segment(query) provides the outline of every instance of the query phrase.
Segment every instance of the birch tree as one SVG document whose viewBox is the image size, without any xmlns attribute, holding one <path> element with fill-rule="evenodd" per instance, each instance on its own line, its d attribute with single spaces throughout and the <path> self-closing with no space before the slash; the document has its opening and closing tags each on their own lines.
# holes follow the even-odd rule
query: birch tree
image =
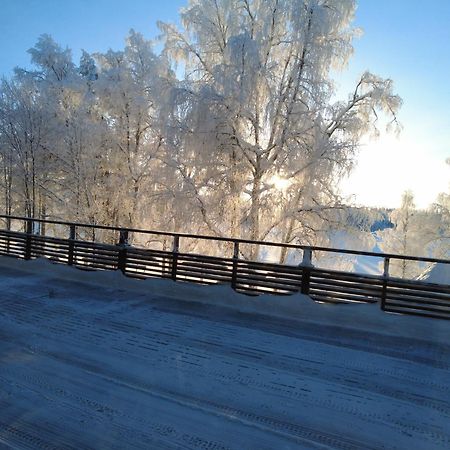
<svg viewBox="0 0 450 450">
<path fill-rule="evenodd" d="M 450 243 L 448 230 L 449 224 L 444 205 L 439 206 L 436 204 L 427 210 L 416 210 L 413 193 L 407 191 L 403 194 L 401 206 L 390 213 L 390 219 L 395 227 L 379 232 L 380 240 L 379 245 L 383 252 L 405 255 L 447 258 L 449 253 Z M 417 277 L 424 269 L 424 264 L 413 261 L 391 259 L 390 275 L 409 279 Z M 438 199 L 443 200 L 442 194 Z"/>
<path fill-rule="evenodd" d="M 171 74 L 167 63 L 164 58 L 155 54 L 151 43 L 132 30 L 128 37 L 124 51 L 115 52 L 110 50 L 105 54 L 94 54 L 99 70 L 95 86 L 98 103 L 98 111 L 104 119 L 107 127 L 107 149 L 102 161 L 105 191 L 103 207 L 108 223 L 136 226 L 145 222 L 146 215 L 151 214 L 150 204 L 158 182 L 156 175 L 159 169 L 164 138 L 161 129 L 160 111 Z"/>
<path fill-rule="evenodd" d="M 48 183 L 51 178 L 52 168 L 51 160 L 45 150 L 50 134 L 48 111 L 42 105 L 34 81 L 30 78 L 21 74 L 17 74 L 16 79 L 9 81 L 3 81 L 1 86 L 0 103 L 0 134 L 3 169 L 3 180 L 5 192 L 5 202 L 6 210 L 10 211 L 14 210 L 29 217 L 41 217 L 45 212 L 46 199 L 50 194 L 48 190 Z"/>
<path fill-rule="evenodd" d="M 333 86 L 329 70 L 345 66 L 352 51 L 351 43 L 356 32 L 351 26 L 355 8 L 355 1 L 319 0 L 191 0 L 181 13 L 182 30 L 168 24 L 160 24 L 165 42 L 165 53 L 177 63 L 185 66 L 184 79 L 174 88 L 171 127 L 178 127 L 174 164 L 188 189 L 190 199 L 203 226 L 214 234 L 230 234 L 260 241 L 272 236 L 289 243 L 301 237 L 312 243 L 317 237 L 317 231 L 340 203 L 336 190 L 337 180 L 351 169 L 361 135 L 374 129 L 380 111 L 388 112 L 394 124 L 401 99 L 393 94 L 392 83 L 367 72 L 363 74 L 347 101 L 332 103 Z"/>
</svg>

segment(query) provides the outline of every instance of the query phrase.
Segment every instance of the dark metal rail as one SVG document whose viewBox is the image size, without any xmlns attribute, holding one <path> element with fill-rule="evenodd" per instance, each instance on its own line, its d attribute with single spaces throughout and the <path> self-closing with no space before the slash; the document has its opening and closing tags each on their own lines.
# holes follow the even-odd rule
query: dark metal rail
<svg viewBox="0 0 450 450">
<path fill-rule="evenodd" d="M 228 237 L 193 234 L 141 229 L 136 228 L 118 227 L 103 225 L 80 223 L 55 220 L 28 218 L 20 216 L 0 215 L 0 219 L 4 219 L 6 224 L 12 220 L 22 221 L 25 223 L 40 223 L 60 225 L 71 227 L 94 229 L 120 232 L 146 234 L 150 235 L 161 236 L 196 239 L 201 240 L 211 240 L 211 241 L 253 245 L 278 247 L 290 249 L 319 251 L 343 254 L 350 254 L 364 256 L 371 256 L 376 257 L 425 262 L 450 264 L 450 260 L 444 259 L 395 254 L 376 252 L 371 252 L 347 249 L 305 245 L 284 243 L 268 241 L 259 241 Z"/>
<path fill-rule="evenodd" d="M 188 234 L 126 228 L 0 215 L 5 220 L 5 228 L 0 230 L 0 254 L 26 259 L 45 257 L 57 262 L 88 270 L 119 270 L 127 276 L 138 278 L 154 277 L 205 284 L 229 283 L 236 291 L 252 295 L 265 293 L 270 294 L 288 295 L 299 291 L 310 296 L 316 301 L 331 303 L 380 303 L 381 309 L 390 312 L 410 314 L 450 320 L 450 286 L 427 283 L 422 281 L 397 279 L 389 276 L 389 263 L 393 259 L 450 264 L 450 260 L 320 247 Z M 380 276 L 367 275 L 315 268 L 312 264 L 313 251 L 370 256 L 384 259 L 384 273 Z M 245 244 L 302 250 L 304 259 L 299 266 L 295 266 L 247 260 L 240 258 L 240 246 Z M 186 239 L 204 240 L 229 243 L 233 250 L 232 257 L 207 256 L 203 254 L 194 254 L 180 251 L 180 241 Z M 138 248 L 127 244 L 131 233 L 169 237 L 172 239 L 172 250 Z M 83 228 L 115 232 L 117 244 L 94 242 L 77 239 L 77 231 Z M 69 228 L 65 237 L 56 237 L 34 233 L 36 223 L 58 225 Z M 12 221 L 20 221 L 20 230 L 12 230 Z"/>
</svg>

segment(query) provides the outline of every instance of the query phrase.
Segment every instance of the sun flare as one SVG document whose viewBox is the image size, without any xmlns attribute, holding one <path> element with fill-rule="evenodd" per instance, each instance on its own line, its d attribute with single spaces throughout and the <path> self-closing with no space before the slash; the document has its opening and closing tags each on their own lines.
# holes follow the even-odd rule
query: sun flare
<svg viewBox="0 0 450 450">
<path fill-rule="evenodd" d="M 291 180 L 282 177 L 278 175 L 274 175 L 270 178 L 269 182 L 273 187 L 280 191 L 285 191 L 291 184 Z"/>
</svg>

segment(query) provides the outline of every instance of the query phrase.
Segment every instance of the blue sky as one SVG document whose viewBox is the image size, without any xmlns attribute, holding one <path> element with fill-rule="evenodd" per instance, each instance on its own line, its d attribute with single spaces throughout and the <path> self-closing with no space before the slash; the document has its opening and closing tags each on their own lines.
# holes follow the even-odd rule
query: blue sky
<svg viewBox="0 0 450 450">
<path fill-rule="evenodd" d="M 110 48 L 119 49 L 123 47 L 125 37 L 131 27 L 140 32 L 149 38 L 158 35 L 156 21 L 176 21 L 178 9 L 186 3 L 184 0 L 42 0 L 0 0 L 0 8 L 2 19 L 0 19 L 0 51 L 2 56 L 0 62 L 0 74 L 10 74 L 14 66 L 25 66 L 29 64 L 29 56 L 25 51 L 34 46 L 39 35 L 47 32 L 59 43 L 72 49 L 74 57 L 78 60 L 82 48 L 89 52 L 104 51 Z"/>
<path fill-rule="evenodd" d="M 376 142 L 367 142 L 359 160 L 359 164 L 351 178 L 342 184 L 345 194 L 354 193 L 356 202 L 397 207 L 404 189 L 413 189 L 418 207 L 426 207 L 439 191 L 447 190 L 450 179 L 450 168 L 443 163 L 450 154 L 450 85 L 448 81 L 450 66 L 450 0 L 432 0 L 426 4 L 421 0 L 360 0 L 355 25 L 364 29 L 364 35 L 354 42 L 355 53 L 346 71 L 337 75 L 338 93 L 342 96 L 351 89 L 359 74 L 368 69 L 379 75 L 392 78 L 397 92 L 403 97 L 404 104 L 399 117 L 405 128 L 399 138 L 384 135 Z M 1 17 L 0 22 L 0 74 L 9 76 L 14 66 L 29 66 L 29 56 L 25 51 L 33 46 L 41 33 L 48 33 L 63 46 L 71 48 L 77 60 L 83 48 L 89 52 L 121 48 L 128 30 L 133 28 L 148 37 L 155 37 L 158 33 L 156 20 L 177 22 L 177 10 L 187 2 L 183 0 L 67 0 L 0 0 Z"/>
<path fill-rule="evenodd" d="M 402 192 L 410 188 L 415 194 L 417 207 L 426 207 L 433 201 L 438 192 L 448 191 L 450 180 L 450 166 L 445 164 L 445 159 L 450 157 L 450 85 L 447 81 L 450 71 L 450 0 L 433 0 L 427 3 L 417 0 L 360 0 L 356 18 L 356 25 L 364 29 L 364 35 L 354 43 L 355 53 L 346 72 L 340 76 L 341 92 L 348 91 L 357 75 L 367 68 L 377 74 L 394 79 L 396 92 L 403 98 L 404 103 L 399 115 L 403 130 L 398 138 L 383 133 L 378 141 L 368 142 L 360 156 L 359 165 L 352 176 L 343 185 L 345 193 L 355 193 L 356 200 L 364 204 L 398 207 Z"/>
</svg>

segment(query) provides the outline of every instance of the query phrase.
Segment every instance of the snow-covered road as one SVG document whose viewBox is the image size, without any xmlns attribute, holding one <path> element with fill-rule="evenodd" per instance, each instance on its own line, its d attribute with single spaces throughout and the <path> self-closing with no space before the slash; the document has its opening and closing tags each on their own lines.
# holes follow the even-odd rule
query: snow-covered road
<svg viewBox="0 0 450 450">
<path fill-rule="evenodd" d="M 0 447 L 43 449 L 63 448 L 122 449 L 315 449 L 450 449 L 450 342 L 406 338 L 400 334 L 377 332 L 306 320 L 291 320 L 244 313 L 218 307 L 181 301 L 155 292 L 148 294 L 51 278 L 48 272 L 31 274 L 0 266 Z M 431 328 L 441 321 L 423 319 Z M 447 324 L 438 329 L 450 331 Z"/>
</svg>

